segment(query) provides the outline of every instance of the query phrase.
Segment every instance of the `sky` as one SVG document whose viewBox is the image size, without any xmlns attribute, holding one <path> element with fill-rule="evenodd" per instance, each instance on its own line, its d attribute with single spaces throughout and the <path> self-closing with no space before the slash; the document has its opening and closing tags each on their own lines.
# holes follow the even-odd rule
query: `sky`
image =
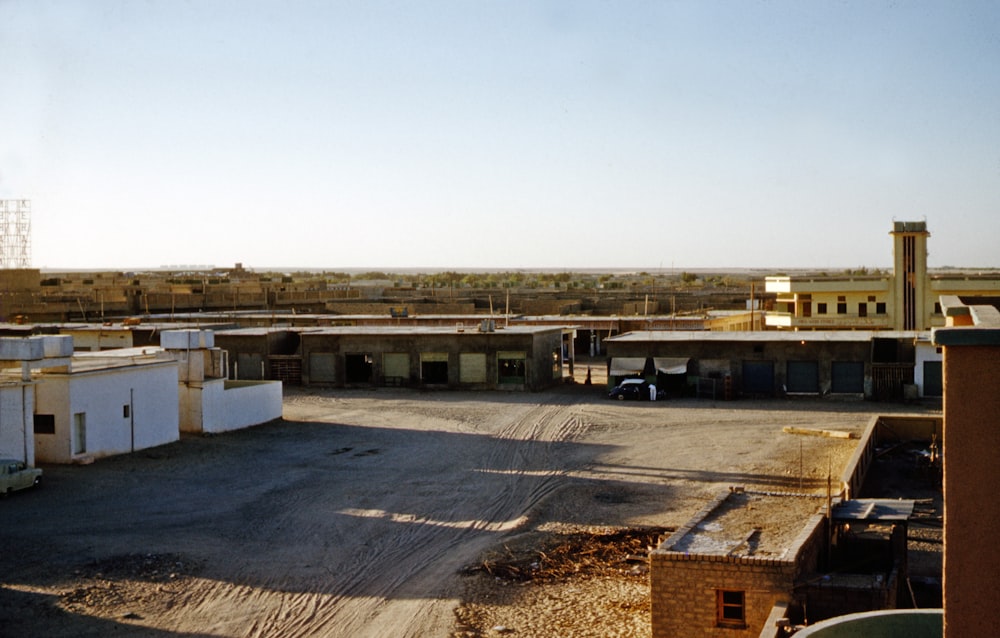
<svg viewBox="0 0 1000 638">
<path fill-rule="evenodd" d="M 842 268 L 890 266 L 892 221 L 927 220 L 931 267 L 1000 268 L 1000 3 L 951 1 L 639 1 L 342 0 L 0 0 L 0 199 L 31 199 L 31 265 L 40 268 L 133 269 L 185 264 L 293 268 L 581 269 L 586 268 Z"/>
</svg>

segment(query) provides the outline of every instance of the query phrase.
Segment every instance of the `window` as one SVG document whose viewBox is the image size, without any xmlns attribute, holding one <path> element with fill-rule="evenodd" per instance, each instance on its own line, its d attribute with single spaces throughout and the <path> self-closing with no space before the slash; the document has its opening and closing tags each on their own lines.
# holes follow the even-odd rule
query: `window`
<svg viewBox="0 0 1000 638">
<path fill-rule="evenodd" d="M 126 404 L 124 405 L 123 406 L 123 418 L 129 418 L 130 416 L 130 405 Z"/>
<path fill-rule="evenodd" d="M 876 297 L 873 295 L 869 295 L 867 299 L 868 302 L 876 302 Z"/>
<path fill-rule="evenodd" d="M 817 304 L 817 313 L 823 315 L 827 314 L 827 303 L 823 302 L 821 302 Z"/>
<path fill-rule="evenodd" d="M 876 302 L 876 314 L 881 315 L 886 314 L 886 302 Z"/>
<path fill-rule="evenodd" d="M 745 592 L 733 590 L 717 590 L 717 626 L 723 627 L 742 628 L 746 627 L 745 620 Z"/>
<path fill-rule="evenodd" d="M 867 317 L 867 311 L 868 307 L 867 302 L 860 302 L 858 305 L 858 317 Z"/>
<path fill-rule="evenodd" d="M 846 314 L 847 312 L 847 304 L 844 302 L 838 302 L 837 307 L 837 314 Z"/>
<path fill-rule="evenodd" d="M 942 310 L 940 302 L 935 302 L 934 305 L 934 314 L 942 314 Z"/>
<path fill-rule="evenodd" d="M 50 414 L 34 414 L 34 425 L 33 429 L 35 434 L 55 434 L 55 422 L 54 415 Z"/>
</svg>

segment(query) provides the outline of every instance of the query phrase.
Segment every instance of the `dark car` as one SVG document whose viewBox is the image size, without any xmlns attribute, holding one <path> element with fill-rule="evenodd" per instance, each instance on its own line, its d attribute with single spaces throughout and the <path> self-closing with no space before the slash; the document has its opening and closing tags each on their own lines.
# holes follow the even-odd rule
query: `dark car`
<svg viewBox="0 0 1000 638">
<path fill-rule="evenodd" d="M 650 385 L 643 379 L 632 378 L 623 380 L 609 392 L 609 398 L 620 400 L 650 400 Z M 656 399 L 661 400 L 666 398 L 666 392 L 662 389 L 657 387 L 656 394 Z"/>
<path fill-rule="evenodd" d="M 609 398 L 621 400 L 629 399 L 634 400 L 648 400 L 649 396 L 648 384 L 642 379 L 624 379 L 609 392 Z"/>
</svg>

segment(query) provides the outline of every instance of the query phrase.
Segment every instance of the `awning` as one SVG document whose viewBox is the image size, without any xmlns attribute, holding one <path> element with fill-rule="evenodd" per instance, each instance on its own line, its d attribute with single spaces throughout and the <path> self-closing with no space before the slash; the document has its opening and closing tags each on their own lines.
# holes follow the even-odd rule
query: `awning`
<svg viewBox="0 0 1000 638">
<path fill-rule="evenodd" d="M 654 360 L 654 365 L 657 372 L 670 375 L 673 374 L 687 374 L 687 370 L 689 358 L 664 358 L 656 357 Z"/>
<path fill-rule="evenodd" d="M 613 357 L 611 360 L 611 367 L 610 374 L 613 376 L 623 376 L 637 374 L 642 374 L 646 363 L 646 358 L 642 357 Z"/>
</svg>

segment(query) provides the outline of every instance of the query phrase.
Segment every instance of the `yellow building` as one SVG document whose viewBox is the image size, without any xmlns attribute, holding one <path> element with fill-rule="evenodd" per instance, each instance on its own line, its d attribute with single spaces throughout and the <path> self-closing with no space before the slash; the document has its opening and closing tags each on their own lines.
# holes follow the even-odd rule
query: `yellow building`
<svg viewBox="0 0 1000 638">
<path fill-rule="evenodd" d="M 926 228 L 926 222 L 895 222 L 891 234 L 893 238 L 893 269 L 891 274 L 860 276 L 777 276 L 765 278 L 765 291 L 777 295 L 774 310 L 767 313 L 765 325 L 771 328 L 801 330 L 843 329 L 888 330 L 925 330 L 946 325 L 938 299 L 942 296 L 956 296 L 964 299 L 1000 296 L 1000 279 L 997 275 L 929 274 L 927 267 L 927 239 L 930 235 Z"/>
</svg>

